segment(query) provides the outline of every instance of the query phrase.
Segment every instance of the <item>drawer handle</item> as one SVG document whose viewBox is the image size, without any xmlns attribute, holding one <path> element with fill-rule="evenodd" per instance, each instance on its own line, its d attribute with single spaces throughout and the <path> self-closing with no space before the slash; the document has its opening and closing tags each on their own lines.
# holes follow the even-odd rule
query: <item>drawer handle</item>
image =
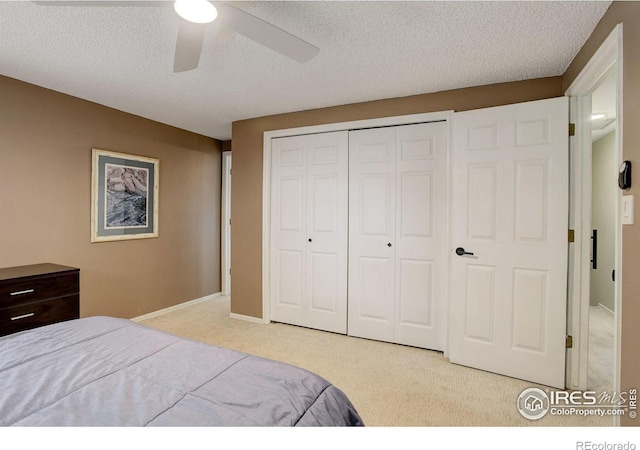
<svg viewBox="0 0 640 450">
<path fill-rule="evenodd" d="M 10 293 L 10 296 L 13 296 L 27 294 L 35 292 L 35 289 L 26 289 L 28 290 L 24 290 Z"/>
<path fill-rule="evenodd" d="M 14 317 L 13 317 L 10 319 L 11 321 L 23 319 L 31 317 L 35 315 L 35 313 L 31 313 L 22 315 Z"/>
</svg>

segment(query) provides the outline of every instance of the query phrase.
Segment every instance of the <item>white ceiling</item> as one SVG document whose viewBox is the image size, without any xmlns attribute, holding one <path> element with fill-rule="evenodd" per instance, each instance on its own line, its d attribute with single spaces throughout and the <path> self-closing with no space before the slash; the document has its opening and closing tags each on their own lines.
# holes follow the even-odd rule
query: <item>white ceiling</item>
<svg viewBox="0 0 640 450">
<path fill-rule="evenodd" d="M 218 139 L 231 140 L 231 123 L 237 120 L 322 107 L 563 74 L 608 7 L 611 1 L 486 1 L 363 1 L 359 2 L 335 1 L 232 2 L 234 5 L 280 27 L 320 48 L 320 54 L 305 64 L 297 63 L 228 29 L 219 29 L 215 22 L 208 27 L 198 70 L 178 74 L 172 73 L 178 18 L 169 2 L 166 7 L 92 7 L 40 6 L 30 1 L 1 1 L 0 6 L 0 74 L 15 78 Z"/>
</svg>

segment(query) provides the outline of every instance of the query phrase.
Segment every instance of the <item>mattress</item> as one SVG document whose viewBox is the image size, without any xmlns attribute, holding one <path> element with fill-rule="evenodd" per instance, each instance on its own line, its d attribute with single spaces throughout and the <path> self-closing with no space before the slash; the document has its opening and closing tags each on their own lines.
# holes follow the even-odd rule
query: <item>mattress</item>
<svg viewBox="0 0 640 450">
<path fill-rule="evenodd" d="M 340 389 L 316 374 L 298 367 L 236 351 L 189 340 L 146 327 L 125 319 L 106 317 L 90 317 L 51 325 L 0 338 L 0 426 L 332 426 L 360 426 L 364 425 L 352 403 Z"/>
</svg>

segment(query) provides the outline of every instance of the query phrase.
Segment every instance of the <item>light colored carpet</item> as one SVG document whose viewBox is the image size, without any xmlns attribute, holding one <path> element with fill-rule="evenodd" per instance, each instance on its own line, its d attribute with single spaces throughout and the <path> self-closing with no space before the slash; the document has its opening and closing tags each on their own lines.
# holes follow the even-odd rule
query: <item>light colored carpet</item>
<svg viewBox="0 0 640 450">
<path fill-rule="evenodd" d="M 233 349 L 300 366 L 321 375 L 342 390 L 351 400 L 367 426 L 380 427 L 475 426 L 612 426 L 611 418 L 548 415 L 535 422 L 523 418 L 516 409 L 517 398 L 524 389 L 535 386 L 531 383 L 451 364 L 441 353 L 276 323 L 266 325 L 230 318 L 230 297 L 222 297 L 193 305 L 142 321 L 141 324 L 195 340 Z"/>
<path fill-rule="evenodd" d="M 598 306 L 591 306 L 589 313 L 589 346 L 588 377 L 588 388 L 600 392 L 604 391 L 611 392 L 613 383 L 614 349 L 614 317 L 602 308 Z"/>
</svg>

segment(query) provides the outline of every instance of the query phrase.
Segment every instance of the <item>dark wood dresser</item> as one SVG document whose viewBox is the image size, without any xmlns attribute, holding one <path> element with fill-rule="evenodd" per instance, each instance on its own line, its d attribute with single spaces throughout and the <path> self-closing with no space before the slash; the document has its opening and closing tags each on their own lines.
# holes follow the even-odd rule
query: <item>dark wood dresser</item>
<svg viewBox="0 0 640 450">
<path fill-rule="evenodd" d="M 79 269 L 60 265 L 46 263 L 41 264 L 0 269 L 0 336 L 5 335 L 54 323 L 79 318 L 79 300 L 80 294 Z"/>
</svg>

